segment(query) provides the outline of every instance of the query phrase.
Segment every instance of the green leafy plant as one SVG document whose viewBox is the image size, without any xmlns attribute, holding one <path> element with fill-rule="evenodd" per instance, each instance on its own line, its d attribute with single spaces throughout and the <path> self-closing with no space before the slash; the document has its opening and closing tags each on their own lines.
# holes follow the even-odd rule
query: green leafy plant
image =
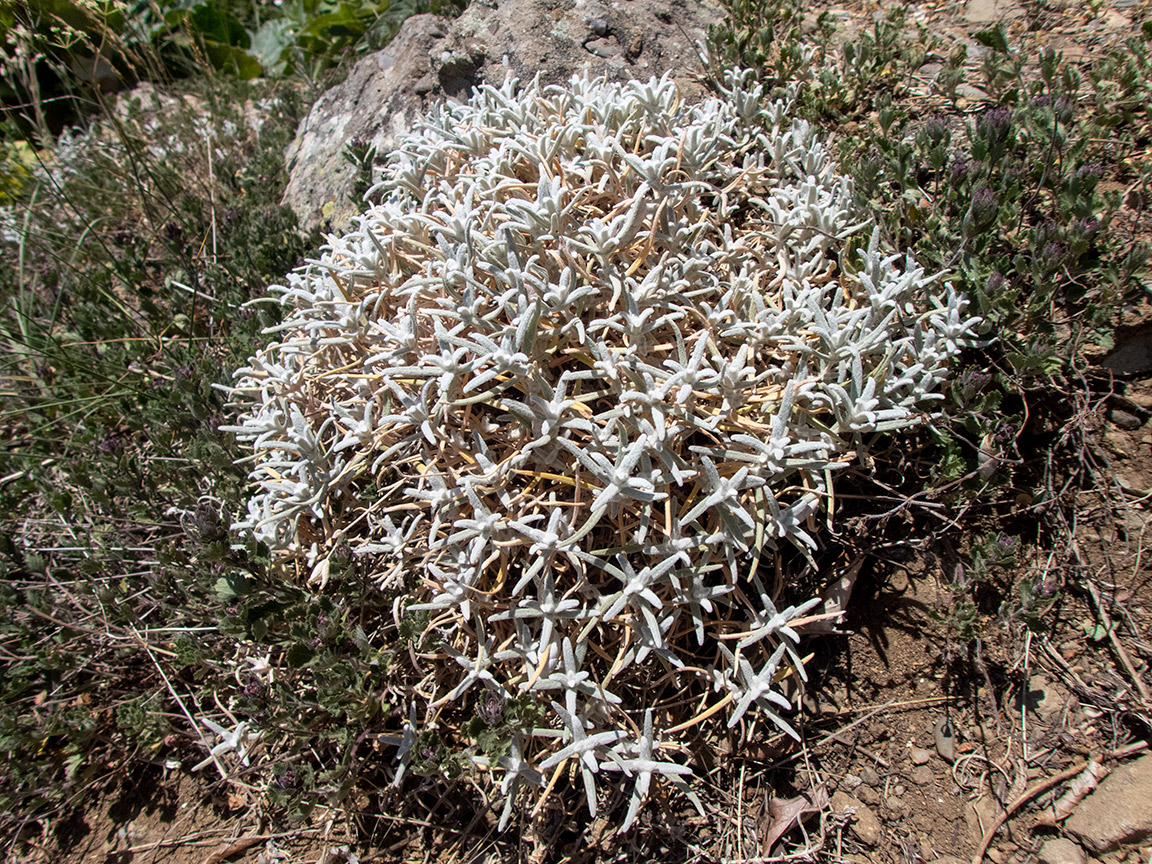
<svg viewBox="0 0 1152 864">
<path fill-rule="evenodd" d="M 291 215 L 278 204 L 283 147 L 295 128 L 297 108 L 291 90 L 256 89 L 220 78 L 187 100 L 145 89 L 87 130 L 68 133 L 54 149 L 38 151 L 0 214 L 0 243 L 16 265 L 0 275 L 0 371 L 6 392 L 0 497 L 6 514 L 0 534 L 7 575 L 0 613 L 0 639 L 5 647 L 2 695 L 9 707 L 0 723 L 0 746 L 8 766 L 0 783 L 0 813 L 32 820 L 77 799 L 97 773 L 130 759 L 156 760 L 191 730 L 172 720 L 170 696 L 153 661 L 162 657 L 170 678 L 193 690 L 223 673 L 219 658 L 230 653 L 216 627 L 221 605 L 213 586 L 223 575 L 258 570 L 257 558 L 231 549 L 221 511 L 243 488 L 218 429 L 222 399 L 213 387 L 229 357 L 244 356 L 259 329 L 275 322 L 275 310 L 238 312 L 268 278 L 299 261 L 304 248 Z M 247 100 L 262 100 L 262 125 L 253 130 L 240 114 Z"/>
</svg>

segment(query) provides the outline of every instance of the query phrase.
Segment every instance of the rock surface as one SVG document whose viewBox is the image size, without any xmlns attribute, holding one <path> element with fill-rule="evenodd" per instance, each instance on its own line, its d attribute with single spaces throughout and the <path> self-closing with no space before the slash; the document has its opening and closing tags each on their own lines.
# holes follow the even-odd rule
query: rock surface
<svg viewBox="0 0 1152 864">
<path fill-rule="evenodd" d="M 850 828 L 859 840 L 867 845 L 875 847 L 881 843 L 884 835 L 882 826 L 878 818 L 872 810 L 860 801 L 844 792 L 838 790 L 831 799 L 831 806 L 834 812 L 843 813 L 854 810 L 853 820 L 850 824 Z"/>
<path fill-rule="evenodd" d="M 597 0 L 499 0 L 477 0 L 456 21 L 429 14 L 409 17 L 389 47 L 362 59 L 352 69 L 346 80 L 323 95 L 300 125 L 296 138 L 285 153 L 290 175 L 283 202 L 297 214 L 302 230 L 337 229 L 347 226 L 362 206 L 351 198 L 356 169 L 343 158 L 346 145 L 355 137 L 375 146 L 380 160 L 429 105 L 441 97 L 464 98 L 480 83 L 501 84 L 508 72 L 524 80 L 539 74 L 546 83 L 560 82 L 585 69 L 616 80 L 647 79 L 670 72 L 691 96 L 704 69 L 695 43 L 704 39 L 708 26 L 723 19 L 719 0 L 628 0 L 614 3 Z"/>
<path fill-rule="evenodd" d="M 911 776 L 912 781 L 917 784 L 923 786 L 931 784 L 935 778 L 932 769 L 926 765 L 920 765 L 913 770 Z"/>
<path fill-rule="evenodd" d="M 1074 842 L 1065 838 L 1055 838 L 1045 842 L 1039 851 L 1038 856 L 1040 864 L 1087 864 L 1087 857 L 1084 851 Z"/>
<path fill-rule="evenodd" d="M 1124 844 L 1138 842 L 1152 836 L 1152 755 L 1146 755 L 1136 761 L 1117 768 L 1081 803 L 1065 823 L 1065 830 L 1076 837 L 1085 848 L 1094 854 L 1102 854 L 1113 850 Z"/>
<path fill-rule="evenodd" d="M 975 24 L 993 24 L 999 21 L 1018 17 L 1022 11 L 1018 5 L 1012 0 L 969 0 L 965 5 L 964 17 L 967 22 Z"/>
<path fill-rule="evenodd" d="M 938 719 L 934 728 L 934 741 L 937 751 L 941 758 L 950 763 L 955 761 L 956 732 L 951 720 L 946 716 Z"/>
</svg>

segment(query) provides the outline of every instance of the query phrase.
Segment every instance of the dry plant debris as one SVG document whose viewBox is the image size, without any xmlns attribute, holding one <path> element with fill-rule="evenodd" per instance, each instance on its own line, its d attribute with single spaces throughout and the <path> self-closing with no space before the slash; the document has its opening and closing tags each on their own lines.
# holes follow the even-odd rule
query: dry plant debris
<svg viewBox="0 0 1152 864">
<path fill-rule="evenodd" d="M 551 790 L 566 765 L 575 767 L 595 814 L 598 778 L 629 778 L 631 805 L 619 828 L 629 828 L 657 776 L 692 796 L 683 742 L 708 724 L 770 723 L 793 736 L 779 682 L 791 670 L 804 676 L 791 623 L 819 601 L 777 609 L 778 586 L 758 568 L 784 541 L 808 554 L 817 514 L 830 509 L 834 471 L 866 455 L 867 437 L 927 421 L 949 367 L 977 324 L 964 299 L 906 258 L 886 255 L 852 213 L 850 187 L 807 122 L 790 119 L 787 101 L 768 103 L 749 75 L 735 73 L 719 97 L 686 106 L 670 79 L 620 84 L 577 77 L 564 87 L 485 86 L 466 104 L 441 104 L 394 153 L 356 230 L 330 238 L 323 254 L 277 288 L 288 314 L 270 344 L 239 371 L 231 395 L 239 417 L 230 430 L 249 447 L 255 491 L 239 528 L 257 537 L 319 591 L 354 560 L 396 597 L 394 620 L 373 638 L 413 631 L 408 716 L 399 743 L 398 784 L 407 771 L 445 773 L 451 748 L 499 781 L 506 825 L 518 790 Z"/>
</svg>

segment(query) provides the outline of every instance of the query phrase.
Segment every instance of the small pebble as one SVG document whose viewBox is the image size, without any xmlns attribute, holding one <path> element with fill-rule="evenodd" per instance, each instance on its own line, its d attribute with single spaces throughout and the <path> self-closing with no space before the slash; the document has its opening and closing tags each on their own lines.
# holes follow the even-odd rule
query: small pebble
<svg viewBox="0 0 1152 864">
<path fill-rule="evenodd" d="M 1065 838 L 1054 838 L 1047 841 L 1042 845 L 1038 855 L 1041 864 L 1086 864 L 1087 857 L 1083 849 L 1073 841 Z"/>
<path fill-rule="evenodd" d="M 877 772 L 870 766 L 865 766 L 860 773 L 861 780 L 868 786 L 873 787 L 880 785 L 881 779 Z"/>
<path fill-rule="evenodd" d="M 910 757 L 913 764 L 918 766 L 927 764 L 930 758 L 931 753 L 927 750 L 922 748 L 915 747 L 910 750 Z"/>
<path fill-rule="evenodd" d="M 920 765 L 915 768 L 912 773 L 911 778 L 913 782 L 919 785 L 928 785 L 933 782 L 934 776 L 931 768 L 926 765 Z"/>
<path fill-rule="evenodd" d="M 955 762 L 956 733 L 952 723 L 947 716 L 939 718 L 935 726 L 934 735 L 936 748 L 941 758 L 950 763 Z"/>
<path fill-rule="evenodd" d="M 599 37 L 607 36 L 610 30 L 610 26 L 608 20 L 602 17 L 588 19 L 588 26 L 590 31 L 594 36 Z"/>
<path fill-rule="evenodd" d="M 1111 419 L 1114 425 L 1122 429 L 1131 431 L 1140 428 L 1143 424 L 1139 417 L 1126 411 L 1114 408 L 1111 412 Z"/>
</svg>

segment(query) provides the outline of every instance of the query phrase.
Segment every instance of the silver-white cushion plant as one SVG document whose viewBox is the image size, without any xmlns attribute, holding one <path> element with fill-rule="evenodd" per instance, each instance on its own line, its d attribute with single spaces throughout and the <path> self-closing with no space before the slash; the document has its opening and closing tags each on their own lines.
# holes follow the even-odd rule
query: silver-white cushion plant
<svg viewBox="0 0 1152 864">
<path fill-rule="evenodd" d="M 631 778 L 632 798 L 620 830 L 632 825 L 656 775 L 691 794 L 682 736 L 707 723 L 770 723 L 793 736 L 779 682 L 790 669 L 804 677 L 792 624 L 818 601 L 778 608 L 757 564 L 783 541 L 811 551 L 816 515 L 826 512 L 833 472 L 864 452 L 870 434 L 905 429 L 928 418 L 951 362 L 974 330 L 963 299 L 907 258 L 883 254 L 875 231 L 856 261 L 837 261 L 847 238 L 857 234 L 849 185 L 807 123 L 789 118 L 787 102 L 768 103 L 749 75 L 735 73 L 718 97 L 687 105 L 670 79 L 620 84 L 577 76 L 565 86 L 482 86 L 466 104 L 442 103 L 393 153 L 375 190 L 379 202 L 277 290 L 288 312 L 273 341 L 236 374 L 234 433 L 250 447 L 254 492 L 240 527 L 325 587 L 334 548 L 351 548 L 396 598 L 396 616 L 424 611 L 438 647 L 412 675 L 396 780 L 417 757 L 419 733 L 439 727 L 450 739 L 464 717 L 528 694 L 551 721 L 510 732 L 500 752 L 469 757 L 500 784 L 506 825 L 518 790 L 543 787 L 567 765 L 582 776 L 590 812 L 597 810 L 597 778 Z M 376 638 L 398 639 L 391 621 Z"/>
</svg>

